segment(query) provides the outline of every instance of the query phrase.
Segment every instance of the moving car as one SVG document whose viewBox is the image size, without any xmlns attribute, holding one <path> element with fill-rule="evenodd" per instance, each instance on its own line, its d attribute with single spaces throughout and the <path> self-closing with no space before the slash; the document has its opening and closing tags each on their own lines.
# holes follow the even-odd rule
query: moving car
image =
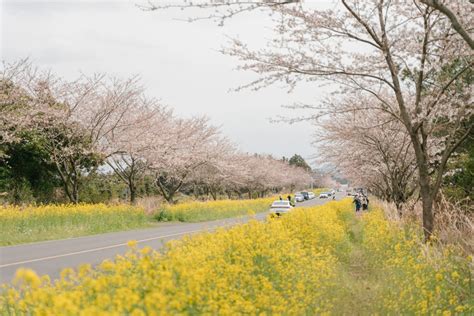
<svg viewBox="0 0 474 316">
<path fill-rule="evenodd" d="M 295 193 L 294 200 L 295 198 L 295 202 L 303 202 L 305 199 L 306 198 L 302 195 L 304 194 L 299 193 Z"/>
<path fill-rule="evenodd" d="M 279 216 L 286 213 L 290 212 L 293 208 L 289 201 L 285 200 L 277 200 L 273 202 L 270 208 L 270 214 L 273 214 Z"/>
<path fill-rule="evenodd" d="M 324 198 L 328 198 L 330 196 L 325 192 L 324 192 L 320 194 L 319 197 L 320 199 Z"/>
</svg>

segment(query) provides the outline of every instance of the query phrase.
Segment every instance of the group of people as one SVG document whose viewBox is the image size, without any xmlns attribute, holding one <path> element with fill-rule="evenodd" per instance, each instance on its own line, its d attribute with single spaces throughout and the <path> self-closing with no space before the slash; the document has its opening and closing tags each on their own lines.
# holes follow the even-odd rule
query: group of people
<svg viewBox="0 0 474 316">
<path fill-rule="evenodd" d="M 368 210 L 369 200 L 367 196 L 365 194 L 361 193 L 357 193 L 354 197 L 353 203 L 355 203 L 356 211 L 356 213 L 360 211 L 362 207 L 362 210 Z"/>
</svg>

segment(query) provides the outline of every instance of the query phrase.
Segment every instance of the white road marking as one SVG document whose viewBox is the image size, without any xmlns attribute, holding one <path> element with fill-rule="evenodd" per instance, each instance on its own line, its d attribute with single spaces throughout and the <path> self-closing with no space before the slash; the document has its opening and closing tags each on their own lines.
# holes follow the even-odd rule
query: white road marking
<svg viewBox="0 0 474 316">
<path fill-rule="evenodd" d="M 35 262 L 49 260 L 69 256 L 98 251 L 108 249 L 120 247 L 124 246 L 128 244 L 128 242 L 123 243 L 102 247 L 90 249 L 74 252 L 58 255 L 28 260 L 17 262 L 1 265 L 0 264 L 0 268 L 3 268 L 18 265 Z M 198 229 L 200 230 L 195 230 L 178 233 L 159 236 L 138 240 L 135 241 L 138 243 L 140 243 L 153 240 L 160 239 L 193 233 L 207 231 L 210 229 Z"/>
</svg>

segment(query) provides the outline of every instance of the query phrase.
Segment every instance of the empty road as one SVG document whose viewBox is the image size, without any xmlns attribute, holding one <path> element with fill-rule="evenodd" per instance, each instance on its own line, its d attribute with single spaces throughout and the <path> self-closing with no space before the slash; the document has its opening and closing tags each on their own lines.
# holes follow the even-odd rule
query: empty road
<svg viewBox="0 0 474 316">
<path fill-rule="evenodd" d="M 229 226 L 247 222 L 251 218 L 263 221 L 268 213 L 261 213 L 251 217 L 244 217 L 196 223 L 183 223 L 179 222 L 169 223 L 160 223 L 152 228 L 102 234 L 68 239 L 47 241 L 13 246 L 0 247 L 0 283 L 11 282 L 17 269 L 22 267 L 33 269 L 40 275 L 48 274 L 52 279 L 58 278 L 61 270 L 67 267 L 76 267 L 82 264 L 96 265 L 106 259 L 112 259 L 117 255 L 125 253 L 127 249 L 127 241 L 136 239 L 139 247 L 149 246 L 155 249 L 161 249 L 166 241 L 180 238 L 185 235 L 212 230 L 221 227 Z M 329 200 L 321 200 L 317 198 L 297 204 L 300 206 L 311 206 L 323 204 Z M 343 197 L 342 193 L 337 195 L 338 199 Z"/>
</svg>

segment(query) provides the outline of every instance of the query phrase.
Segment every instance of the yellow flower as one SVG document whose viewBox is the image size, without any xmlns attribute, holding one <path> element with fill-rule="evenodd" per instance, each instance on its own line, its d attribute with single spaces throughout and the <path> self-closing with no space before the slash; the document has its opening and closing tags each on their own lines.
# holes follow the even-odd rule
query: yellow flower
<svg viewBox="0 0 474 316">
<path fill-rule="evenodd" d="M 144 247 L 140 250 L 140 251 L 142 255 L 146 255 L 150 254 L 153 250 L 151 247 L 147 246 L 146 246 Z"/>
<path fill-rule="evenodd" d="M 135 240 L 131 240 L 127 242 L 127 246 L 131 248 L 136 248 L 137 245 L 137 241 Z"/>
<path fill-rule="evenodd" d="M 456 271 L 455 271 L 451 273 L 451 276 L 453 280 L 458 280 L 460 277 L 459 273 Z"/>
<path fill-rule="evenodd" d="M 29 286 L 33 288 L 39 287 L 41 284 L 41 280 L 40 278 L 33 270 L 24 268 L 19 268 L 16 272 L 14 279 L 14 283 L 20 285 L 24 285 Z"/>
</svg>

